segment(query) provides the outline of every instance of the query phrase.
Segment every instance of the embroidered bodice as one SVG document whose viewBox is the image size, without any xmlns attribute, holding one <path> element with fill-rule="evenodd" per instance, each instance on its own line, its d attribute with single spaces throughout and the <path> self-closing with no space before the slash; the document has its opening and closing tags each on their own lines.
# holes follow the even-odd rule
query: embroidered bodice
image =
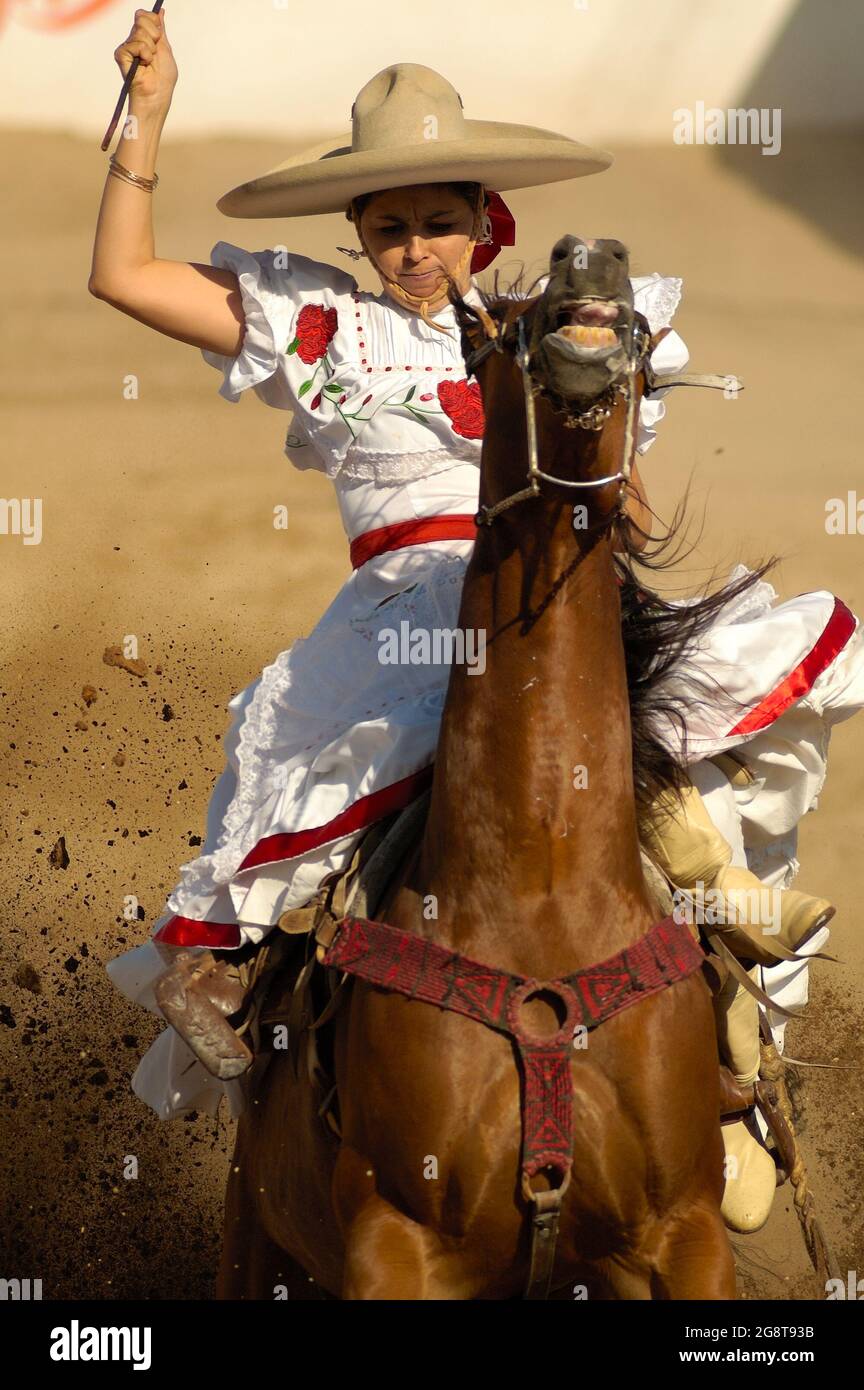
<svg viewBox="0 0 864 1390">
<path fill-rule="evenodd" d="M 224 373 L 220 394 L 233 403 L 250 386 L 267 405 L 293 412 L 284 451 L 296 468 L 321 470 L 340 485 L 361 480 L 392 486 L 427 477 L 465 463 L 479 465 L 484 421 L 478 383 L 466 380 L 454 307 L 447 305 L 434 318 L 452 330 L 448 336 L 431 328 L 416 314 L 392 302 L 388 296 L 359 290 L 355 278 L 341 269 L 277 249 L 251 253 L 225 242 L 218 242 L 211 253 L 211 264 L 237 273 L 247 325 L 242 349 L 234 359 L 203 350 L 204 360 Z M 636 303 L 654 331 L 669 325 L 680 298 L 681 280 L 653 274 L 632 280 Z M 679 370 L 687 362 L 689 353 L 674 331 L 656 348 L 653 361 L 657 371 Z M 644 453 L 665 410 L 662 400 L 642 401 L 637 448 Z M 466 296 L 469 302 L 479 296 L 473 284 Z"/>
</svg>

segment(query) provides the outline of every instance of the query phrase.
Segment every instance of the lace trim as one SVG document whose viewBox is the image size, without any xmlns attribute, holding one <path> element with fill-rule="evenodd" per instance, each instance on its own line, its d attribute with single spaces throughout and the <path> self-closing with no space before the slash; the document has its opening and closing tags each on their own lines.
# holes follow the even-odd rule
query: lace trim
<svg viewBox="0 0 864 1390">
<path fill-rule="evenodd" d="M 482 441 L 454 440 L 453 444 L 418 453 L 405 453 L 353 448 L 343 460 L 329 458 L 323 462 L 322 469 L 331 480 L 339 479 L 388 483 L 395 483 L 415 481 L 444 471 L 466 461 L 479 463 L 482 447 Z M 296 466 L 297 460 L 294 451 L 286 444 L 284 452 Z M 300 466 L 315 467 L 315 463 L 304 463 Z"/>
<path fill-rule="evenodd" d="M 392 482 L 412 482 L 436 473 L 443 473 L 461 463 L 480 463 L 482 446 L 480 439 L 466 439 L 438 449 L 425 449 L 420 453 L 399 453 L 376 449 L 351 449 L 338 471 L 341 478 L 355 478 L 359 481 Z"/>
<path fill-rule="evenodd" d="M 726 603 L 718 613 L 715 619 L 715 625 L 724 626 L 749 620 L 763 615 L 770 611 L 778 596 L 772 585 L 764 580 L 759 580 L 757 584 Z M 733 583 L 752 573 L 748 566 L 739 563 L 729 573 L 727 584 Z M 678 606 L 687 606 L 699 602 L 699 595 L 671 601 Z M 696 645 L 696 650 L 711 642 L 712 628 L 702 634 Z"/>
<path fill-rule="evenodd" d="M 347 457 L 347 462 L 354 456 L 365 460 L 387 462 L 398 458 L 425 459 L 434 462 L 446 457 L 455 459 L 474 458 L 479 459 L 482 451 L 482 440 L 456 437 L 451 444 L 428 450 L 414 451 L 407 453 L 393 450 L 365 449 L 358 445 L 354 446 Z"/>
<path fill-rule="evenodd" d="M 778 594 L 771 584 L 761 579 L 752 589 L 746 591 L 722 609 L 722 622 L 740 622 L 765 613 L 777 600 Z M 745 564 L 738 564 L 731 571 L 727 582 L 731 583 L 743 578 L 752 571 Z"/>
<path fill-rule="evenodd" d="M 395 456 L 391 461 L 383 460 L 376 462 L 365 460 L 347 461 L 338 475 L 346 480 L 373 481 L 384 484 L 395 484 L 415 481 L 444 472 L 464 461 L 464 458 L 454 458 L 452 449 L 435 451 L 431 459 L 427 456 Z"/>
<path fill-rule="evenodd" d="M 680 303 L 683 283 L 681 277 L 665 277 L 655 273 L 656 277 L 634 289 L 634 300 L 647 319 L 652 332 L 656 332 L 661 328 L 669 326 Z M 641 296 L 642 304 L 638 303 Z"/>
</svg>

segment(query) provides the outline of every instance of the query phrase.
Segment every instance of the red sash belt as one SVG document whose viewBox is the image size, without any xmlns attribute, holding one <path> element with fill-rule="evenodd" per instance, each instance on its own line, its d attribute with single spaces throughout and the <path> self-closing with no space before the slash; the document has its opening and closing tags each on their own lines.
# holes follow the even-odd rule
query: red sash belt
<svg viewBox="0 0 864 1390">
<path fill-rule="evenodd" d="M 474 514 L 438 515 L 400 522 L 374 529 L 359 536 L 350 544 L 350 556 L 353 569 L 358 569 L 369 560 L 383 553 L 414 545 L 449 539 L 475 539 L 477 528 Z"/>
<path fill-rule="evenodd" d="M 389 551 L 435 541 L 453 539 L 476 539 L 477 527 L 474 514 L 444 514 L 395 523 L 365 532 L 350 543 L 350 556 L 353 569 L 358 569 L 369 560 Z M 619 585 L 623 582 L 620 577 L 615 576 Z"/>
</svg>

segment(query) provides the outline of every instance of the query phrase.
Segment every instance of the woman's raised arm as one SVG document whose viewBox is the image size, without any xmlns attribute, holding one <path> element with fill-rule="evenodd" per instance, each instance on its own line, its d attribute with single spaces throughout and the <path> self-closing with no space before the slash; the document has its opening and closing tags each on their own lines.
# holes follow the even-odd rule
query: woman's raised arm
<svg viewBox="0 0 864 1390">
<path fill-rule="evenodd" d="M 237 277 L 232 271 L 195 263 L 159 259 L 155 256 L 152 216 L 153 193 L 111 174 L 107 176 L 98 220 L 88 289 L 98 298 L 164 334 L 222 355 L 236 357 L 242 345 L 245 323 Z M 165 30 L 164 17 L 138 8 L 130 35 L 114 52 L 124 78 L 136 56 L 141 60 L 130 90 L 129 114 L 133 130 L 122 136 L 115 157 L 128 171 L 146 178 L 153 178 L 162 129 L 169 109 L 178 71 Z"/>
</svg>

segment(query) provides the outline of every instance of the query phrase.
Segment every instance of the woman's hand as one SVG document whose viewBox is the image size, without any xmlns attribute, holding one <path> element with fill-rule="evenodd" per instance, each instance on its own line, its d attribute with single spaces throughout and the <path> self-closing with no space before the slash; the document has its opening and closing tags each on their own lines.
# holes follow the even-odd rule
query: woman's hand
<svg viewBox="0 0 864 1390">
<path fill-rule="evenodd" d="M 145 9 L 136 9 L 135 21 L 128 37 L 114 52 L 115 59 L 125 79 L 135 57 L 140 58 L 139 66 L 132 80 L 130 92 L 130 114 L 140 110 L 168 112 L 179 71 L 166 33 L 164 11 L 156 15 Z"/>
</svg>

